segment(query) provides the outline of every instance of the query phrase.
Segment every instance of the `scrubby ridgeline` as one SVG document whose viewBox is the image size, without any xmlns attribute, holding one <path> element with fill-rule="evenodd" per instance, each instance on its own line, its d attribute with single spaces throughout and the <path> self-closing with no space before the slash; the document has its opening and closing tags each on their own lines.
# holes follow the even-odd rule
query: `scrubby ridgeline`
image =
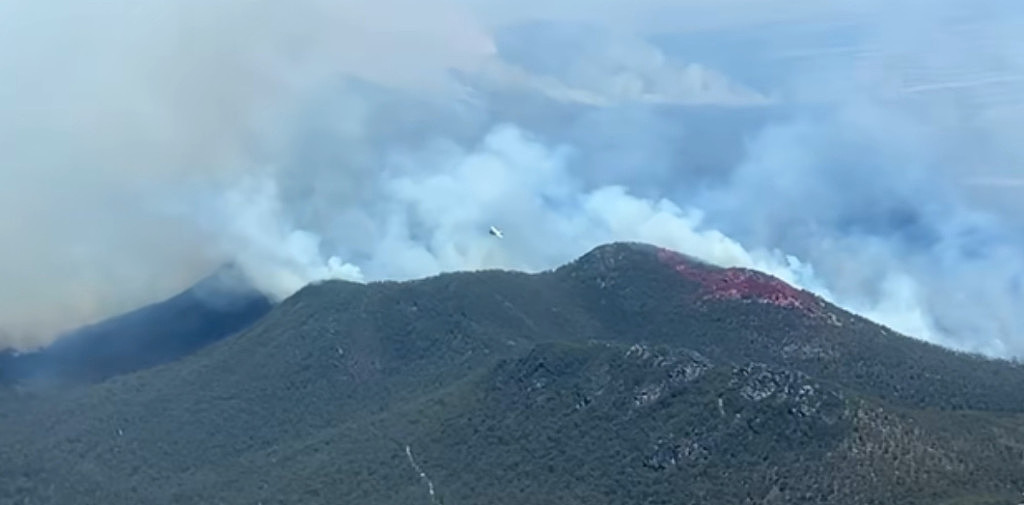
<svg viewBox="0 0 1024 505">
<path fill-rule="evenodd" d="M 956 410 L 1024 411 L 1024 365 L 953 351 L 899 334 L 894 331 L 840 309 L 807 292 L 799 291 L 767 276 L 738 269 L 721 269 L 650 245 L 626 243 L 599 247 L 555 272 L 575 287 L 577 303 L 627 340 L 686 345 L 727 361 L 759 361 L 800 371 L 869 396 L 914 407 Z M 679 275 L 665 275 L 670 268 Z"/>
<path fill-rule="evenodd" d="M 1021 385 L 1021 371 L 1011 364 L 976 360 L 894 335 L 828 305 L 819 305 L 820 318 L 757 289 L 757 299 L 712 296 L 706 285 L 680 273 L 663 251 L 635 243 L 602 246 L 561 269 L 537 275 L 497 271 L 449 274 L 413 282 L 361 284 L 333 281 L 306 287 L 238 335 L 214 343 L 182 360 L 55 396 L 37 395 L 9 402 L 0 420 L 0 467 L 18 470 L 0 473 L 0 503 L 372 503 L 407 504 L 438 503 L 540 504 L 545 503 L 805 503 L 860 504 L 1011 503 L 1024 489 L 1024 418 L 1011 406 L 1016 384 L 999 385 L 997 392 L 1011 397 L 990 411 L 977 399 L 971 410 L 948 411 L 1003 376 Z M 908 372 L 869 377 L 872 348 L 876 359 L 945 375 L 966 383 L 960 391 L 933 380 L 931 397 L 922 383 L 909 383 L 901 396 L 889 393 Z"/>
</svg>

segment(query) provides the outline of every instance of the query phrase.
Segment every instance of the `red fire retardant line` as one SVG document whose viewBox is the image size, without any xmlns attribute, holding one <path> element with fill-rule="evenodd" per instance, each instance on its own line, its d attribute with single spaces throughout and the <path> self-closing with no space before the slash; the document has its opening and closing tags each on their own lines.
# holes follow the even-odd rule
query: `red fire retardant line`
<svg viewBox="0 0 1024 505">
<path fill-rule="evenodd" d="M 812 294 L 795 288 L 777 278 L 758 271 L 742 268 L 723 268 L 702 264 L 683 255 L 667 249 L 661 249 L 658 253 L 659 260 L 669 265 L 684 277 L 701 285 L 701 298 L 706 299 L 735 300 L 752 301 L 803 310 L 821 316 L 821 304 Z"/>
</svg>

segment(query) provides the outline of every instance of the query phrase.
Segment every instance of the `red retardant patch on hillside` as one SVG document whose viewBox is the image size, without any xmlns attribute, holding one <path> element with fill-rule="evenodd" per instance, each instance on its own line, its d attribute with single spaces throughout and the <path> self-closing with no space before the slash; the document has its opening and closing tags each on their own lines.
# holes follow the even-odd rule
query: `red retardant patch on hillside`
<svg viewBox="0 0 1024 505">
<path fill-rule="evenodd" d="M 813 295 L 798 289 L 773 276 L 758 271 L 742 268 L 724 268 L 702 264 L 683 255 L 667 249 L 660 249 L 658 253 L 659 260 L 669 265 L 684 277 L 701 285 L 702 299 L 736 300 L 753 301 L 784 307 L 800 309 L 816 315 L 822 315 L 821 304 Z"/>
</svg>

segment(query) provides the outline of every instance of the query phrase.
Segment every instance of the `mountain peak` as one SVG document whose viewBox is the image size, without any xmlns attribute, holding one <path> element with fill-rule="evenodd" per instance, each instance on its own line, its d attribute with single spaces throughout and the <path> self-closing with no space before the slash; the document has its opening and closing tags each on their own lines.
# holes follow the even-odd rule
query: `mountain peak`
<svg viewBox="0 0 1024 505">
<path fill-rule="evenodd" d="M 161 345 L 143 361 L 101 351 L 126 349 L 127 341 L 95 339 L 48 360 L 47 366 L 67 367 L 64 355 L 119 374 L 118 378 L 53 393 L 0 388 L 0 466 L 24 471 L 0 473 L 0 502 L 151 503 L 169 495 L 197 503 L 317 502 L 423 504 L 437 481 L 437 503 L 668 503 L 902 503 L 1013 503 L 1024 483 L 1024 367 L 960 355 L 895 334 L 822 303 L 822 313 L 843 315 L 843 325 L 806 324 L 811 296 L 753 270 L 717 267 L 669 250 L 638 242 L 601 245 L 555 272 L 478 271 L 446 274 L 417 281 L 359 284 L 335 280 L 309 286 L 243 329 L 195 353 Z M 188 296 L 103 327 L 139 336 L 142 352 L 172 337 L 214 334 L 225 318 Z M 125 372 L 124 362 L 151 365 Z M 338 479 L 360 468 L 360 478 Z"/>
<path fill-rule="evenodd" d="M 631 242 L 622 241 L 606 243 L 596 246 L 566 266 L 574 266 L 578 268 L 586 268 L 598 271 L 610 271 L 636 260 L 642 261 L 656 258 L 658 253 L 661 249 L 656 246 L 642 242 Z"/>
<path fill-rule="evenodd" d="M 695 286 L 695 302 L 715 300 L 729 300 L 761 303 L 803 311 L 811 315 L 824 316 L 824 302 L 815 295 L 793 286 L 774 276 L 757 270 L 739 267 L 721 267 L 677 251 L 643 242 L 614 242 L 597 246 L 573 263 L 577 268 L 584 268 L 598 274 L 609 274 L 615 271 L 629 270 L 644 265 L 656 265 L 674 272 Z"/>
</svg>

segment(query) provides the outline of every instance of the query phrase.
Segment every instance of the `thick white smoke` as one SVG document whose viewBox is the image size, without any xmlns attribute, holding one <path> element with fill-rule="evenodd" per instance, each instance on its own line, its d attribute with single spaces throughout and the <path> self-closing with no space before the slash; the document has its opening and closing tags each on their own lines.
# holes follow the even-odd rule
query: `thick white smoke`
<svg viewBox="0 0 1024 505">
<path fill-rule="evenodd" d="M 280 237 L 257 235 L 253 221 L 267 218 L 243 213 L 228 231 L 211 221 L 224 216 L 196 216 L 197 201 L 195 191 L 229 187 L 246 178 L 273 177 L 280 150 L 296 132 L 296 114 L 309 95 L 343 74 L 421 90 L 437 89 L 447 67 L 468 65 L 494 51 L 487 36 L 462 11 L 441 1 L 322 1 L 276 2 L 171 0 L 86 2 L 0 2 L 0 202 L 0 235 L 5 246 L 0 254 L 0 326 L 4 344 L 29 345 L 52 338 L 54 333 L 174 293 L 230 257 L 217 242 L 225 231 L 238 235 L 232 246 L 250 250 L 247 240 L 280 240 L 288 250 L 273 255 L 306 254 L 313 240 L 287 231 Z M 309 271 L 319 271 L 300 258 L 284 261 L 298 272 L 274 271 L 282 285 L 293 285 Z M 280 212 L 270 207 L 252 212 Z"/>
<path fill-rule="evenodd" d="M 1017 198 L 999 196 L 1020 179 L 1014 117 L 1000 112 L 1024 95 L 1011 77 L 1021 69 L 1012 49 L 1022 33 L 1008 28 L 1018 8 L 1003 0 L 989 0 L 987 14 L 971 14 L 954 0 L 929 4 L 928 15 L 871 1 L 850 9 L 776 0 L 602 2 L 602 9 L 580 2 L 534 5 L 493 0 L 299 0 L 295 2 L 162 0 L 89 4 L 16 1 L 0 4 L 0 73 L 0 131 L 0 236 L 8 246 L 0 255 L 0 345 L 42 345 L 59 331 L 170 295 L 226 261 L 240 264 L 259 288 L 279 299 L 318 279 L 408 279 L 450 270 L 498 267 L 537 270 L 554 267 L 601 243 L 622 239 L 654 242 L 722 265 L 760 268 L 910 334 L 951 346 L 998 355 L 1024 354 L 1024 319 L 1015 312 L 1023 277 Z M 946 25 L 986 37 L 950 37 Z M 485 233 L 490 224 L 507 232 L 500 242 Z M 755 39 L 757 47 L 729 46 Z"/>
</svg>

